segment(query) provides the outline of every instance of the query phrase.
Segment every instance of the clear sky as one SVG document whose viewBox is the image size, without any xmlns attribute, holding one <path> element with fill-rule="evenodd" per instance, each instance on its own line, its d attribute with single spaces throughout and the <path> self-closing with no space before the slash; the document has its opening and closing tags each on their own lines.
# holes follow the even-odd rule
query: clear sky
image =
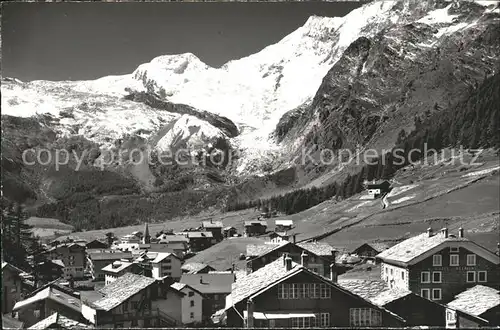
<svg viewBox="0 0 500 330">
<path fill-rule="evenodd" d="M 342 16 L 360 6 L 360 2 L 347 2 L 329 3 L 309 1 L 293 3 L 102 3 L 95 2 L 75 3 L 4 3 L 2 17 L 2 75 L 17 78 L 26 81 L 39 79 L 52 80 L 69 80 L 92 79 L 107 75 L 131 73 L 138 65 L 160 55 L 192 52 L 209 65 L 217 67 L 232 59 L 237 59 L 256 52 L 268 45 L 276 42 L 303 24 L 310 15 L 331 16 Z"/>
</svg>

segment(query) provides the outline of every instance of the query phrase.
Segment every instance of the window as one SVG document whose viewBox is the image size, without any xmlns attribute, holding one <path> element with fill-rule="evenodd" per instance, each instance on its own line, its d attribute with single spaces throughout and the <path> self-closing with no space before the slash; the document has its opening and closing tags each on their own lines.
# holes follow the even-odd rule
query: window
<svg viewBox="0 0 500 330">
<path fill-rule="evenodd" d="M 451 247 L 450 249 L 450 253 L 459 253 L 459 247 Z"/>
<path fill-rule="evenodd" d="M 433 272 L 432 275 L 432 282 L 435 283 L 441 283 L 442 281 L 442 272 L 440 271 L 436 271 L 438 272 Z"/>
<path fill-rule="evenodd" d="M 441 289 L 437 288 L 438 289 L 434 288 L 436 289 L 432 289 L 432 300 L 441 300 Z"/>
<path fill-rule="evenodd" d="M 487 272 L 485 271 L 479 271 L 478 274 L 478 282 L 487 282 Z"/>
<path fill-rule="evenodd" d="M 190 303 L 190 307 L 194 307 L 195 303 L 194 300 L 191 300 Z"/>
<path fill-rule="evenodd" d="M 326 299 L 331 298 L 331 287 L 326 284 L 320 284 L 320 298 L 322 299 Z"/>
<path fill-rule="evenodd" d="M 288 284 L 280 284 L 278 287 L 278 299 L 288 299 Z"/>
<path fill-rule="evenodd" d="M 308 269 L 315 273 L 319 273 L 319 271 L 317 267 L 313 267 Z"/>
<path fill-rule="evenodd" d="M 453 313 L 449 311 L 447 311 L 446 316 L 447 321 L 453 321 L 454 319 Z"/>
<path fill-rule="evenodd" d="M 288 283 L 284 284 L 280 284 L 278 287 L 278 299 L 305 299 L 303 298 L 316 299 L 320 298 L 323 299 L 327 299 L 331 297 L 331 288 L 328 284 L 310 283 Z"/>
<path fill-rule="evenodd" d="M 430 299 L 430 290 L 428 289 L 421 289 L 421 294 L 420 294 L 423 298 Z"/>
<path fill-rule="evenodd" d="M 390 274 L 393 275 L 393 269 L 391 267 L 390 271 Z"/>
<path fill-rule="evenodd" d="M 305 298 L 308 296 L 308 284 L 306 283 L 301 283 L 303 284 L 299 284 L 298 291 L 298 299 Z"/>
<path fill-rule="evenodd" d="M 163 265 L 162 268 L 168 270 L 172 269 L 171 268 L 171 265 Z"/>
<path fill-rule="evenodd" d="M 309 298 L 315 299 L 320 298 L 320 285 L 316 283 L 310 283 L 309 286 Z"/>
<path fill-rule="evenodd" d="M 128 301 L 125 301 L 122 306 L 123 306 L 123 310 L 125 313 L 128 309 Z"/>
<path fill-rule="evenodd" d="M 440 255 L 433 255 L 433 266 L 442 266 L 442 256 Z"/>
<path fill-rule="evenodd" d="M 190 312 L 190 318 L 193 319 L 194 317 L 194 312 Z"/>
<path fill-rule="evenodd" d="M 405 275 L 404 271 L 401 271 L 401 277 L 403 281 L 405 279 Z"/>
<path fill-rule="evenodd" d="M 132 301 L 132 310 L 137 310 L 138 308 L 138 302 L 134 301 L 133 303 Z"/>
<path fill-rule="evenodd" d="M 382 320 L 380 311 L 375 310 L 370 308 L 350 308 L 350 326 L 377 326 L 381 325 L 381 320 Z"/>
<path fill-rule="evenodd" d="M 459 255 L 455 254 L 451 255 L 450 256 L 450 266 L 459 266 Z"/>
<path fill-rule="evenodd" d="M 471 282 L 475 282 L 475 272 L 473 271 L 468 271 L 467 273 L 467 277 L 466 281 L 470 283 Z"/>
<path fill-rule="evenodd" d="M 194 296 L 194 292 L 190 291 L 188 294 L 189 298 L 190 297 Z"/>
<path fill-rule="evenodd" d="M 274 319 L 270 319 L 268 325 L 269 323 L 269 328 L 275 328 L 276 326 L 275 320 Z"/>
<path fill-rule="evenodd" d="M 320 326 L 323 327 L 329 327 L 330 325 L 330 313 L 321 313 L 320 316 Z"/>
<path fill-rule="evenodd" d="M 132 328 L 133 327 L 138 325 L 138 320 L 134 318 L 132 318 L 131 323 Z"/>
<path fill-rule="evenodd" d="M 421 283 L 430 283 L 430 272 L 426 271 L 422 272 L 421 273 Z"/>
<path fill-rule="evenodd" d="M 475 266 L 476 264 L 476 255 L 474 254 L 468 254 L 467 257 L 467 266 Z"/>
<path fill-rule="evenodd" d="M 296 283 L 292 284 L 289 284 L 289 299 L 297 299 L 298 295 L 298 284 L 294 284 Z"/>
<path fill-rule="evenodd" d="M 291 318 L 291 324 L 292 328 L 305 328 L 314 327 L 316 323 L 316 319 L 313 317 L 299 317 L 297 318 Z"/>
</svg>

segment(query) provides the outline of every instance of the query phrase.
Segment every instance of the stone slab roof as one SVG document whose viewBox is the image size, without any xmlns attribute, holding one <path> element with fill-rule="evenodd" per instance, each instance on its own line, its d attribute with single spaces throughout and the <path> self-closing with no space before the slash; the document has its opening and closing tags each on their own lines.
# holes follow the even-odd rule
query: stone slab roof
<svg viewBox="0 0 500 330">
<path fill-rule="evenodd" d="M 475 316 L 479 316 L 491 309 L 495 307 L 500 305 L 500 291 L 486 286 L 481 285 L 477 285 L 457 295 L 454 300 L 448 303 L 449 307 L 462 311 Z"/>
<path fill-rule="evenodd" d="M 154 279 L 140 275 L 130 273 L 126 273 L 111 283 L 103 287 L 100 291 L 106 296 L 92 303 L 94 308 L 100 309 L 108 311 L 118 306 L 128 299 L 154 283 L 156 283 Z"/>
</svg>

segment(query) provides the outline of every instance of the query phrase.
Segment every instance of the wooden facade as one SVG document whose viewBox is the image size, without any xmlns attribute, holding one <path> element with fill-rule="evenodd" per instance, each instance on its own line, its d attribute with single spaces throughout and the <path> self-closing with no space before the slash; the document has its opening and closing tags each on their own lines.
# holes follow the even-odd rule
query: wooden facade
<svg viewBox="0 0 500 330">
<path fill-rule="evenodd" d="M 402 326 L 404 321 L 390 313 L 373 305 L 367 301 L 340 288 L 332 282 L 323 279 L 308 272 L 301 272 L 274 285 L 252 297 L 253 312 L 248 312 L 248 299 L 241 300 L 232 308 L 227 309 L 227 325 L 231 327 L 243 327 L 252 323 L 256 327 L 278 327 L 287 328 L 296 327 L 300 328 L 315 327 L 360 327 L 364 326 L 383 327 L 395 327 Z M 259 313 L 265 313 L 268 319 L 258 317 Z M 246 320 L 239 317 L 247 315 Z M 272 315 L 279 315 L 274 320 Z M 283 295 L 287 290 L 289 294 Z M 309 294 L 303 294 L 306 290 Z"/>
<path fill-rule="evenodd" d="M 300 264 L 302 263 L 301 256 L 304 251 L 307 253 L 307 268 L 320 275 L 323 275 L 329 277 L 330 271 L 330 266 L 333 261 L 333 255 L 328 258 L 318 256 L 302 248 L 295 244 L 286 244 L 266 254 L 247 261 L 247 272 L 253 272 L 282 257 L 285 253 L 295 262 Z M 337 276 L 345 272 L 345 268 L 340 265 L 336 268 Z"/>
</svg>

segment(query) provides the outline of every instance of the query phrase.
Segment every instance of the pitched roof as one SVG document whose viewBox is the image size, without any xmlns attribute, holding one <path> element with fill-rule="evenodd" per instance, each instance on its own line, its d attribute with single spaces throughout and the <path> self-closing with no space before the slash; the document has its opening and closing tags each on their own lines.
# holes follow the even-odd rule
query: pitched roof
<svg viewBox="0 0 500 330">
<path fill-rule="evenodd" d="M 238 279 L 233 285 L 233 289 L 227 300 L 227 301 L 231 303 L 226 305 L 225 309 L 228 309 L 247 298 L 266 290 L 284 280 L 301 272 L 306 273 L 330 285 L 347 294 L 355 296 L 363 300 L 372 305 L 375 305 L 364 297 L 344 288 L 338 284 L 331 281 L 330 280 L 311 271 L 299 264 L 292 261 L 292 265 L 291 269 L 287 271 L 285 267 L 283 258 L 278 258 L 278 259 L 261 268 L 256 271 Z M 404 319 L 380 306 L 376 306 L 380 309 L 390 314 L 404 322 Z"/>
<path fill-rule="evenodd" d="M 42 320 L 27 329 L 42 329 L 55 328 L 52 326 L 57 325 L 57 329 L 90 329 L 94 327 L 84 324 L 66 317 L 56 312 L 48 317 Z"/>
<path fill-rule="evenodd" d="M 291 242 L 285 241 L 281 241 L 283 242 L 275 243 L 269 243 L 254 245 L 256 244 L 251 244 L 247 245 L 246 251 L 246 255 L 252 257 L 260 256 L 264 255 L 290 243 Z"/>
<path fill-rule="evenodd" d="M 136 261 L 143 261 L 147 259 L 145 257 L 150 260 L 151 263 L 159 263 L 171 256 L 178 258 L 175 254 L 168 252 L 150 252 L 144 253 L 141 256 L 136 259 Z"/>
<path fill-rule="evenodd" d="M 332 251 L 336 251 L 335 250 L 332 246 L 327 243 L 321 242 L 310 242 L 306 243 L 302 242 L 303 243 L 297 243 L 296 245 L 318 256 L 332 256 Z"/>
<path fill-rule="evenodd" d="M 366 299 L 370 299 L 378 295 L 382 292 L 388 289 L 386 283 L 380 280 L 373 280 L 351 279 L 338 279 L 338 284 L 344 288 L 365 298 Z"/>
<path fill-rule="evenodd" d="M 183 235 L 177 235 L 173 234 L 169 235 L 167 234 L 163 234 L 158 237 L 159 242 L 164 242 L 168 243 L 173 242 L 186 242 L 186 244 L 189 240 Z"/>
<path fill-rule="evenodd" d="M 128 268 L 134 264 L 132 262 L 118 261 L 114 261 L 114 262 L 109 264 L 106 266 L 102 268 L 102 271 L 114 273 L 118 273 Z"/>
<path fill-rule="evenodd" d="M 268 227 L 267 226 L 267 221 L 263 220 L 246 220 L 248 221 L 244 221 L 244 226 L 248 226 L 259 225 Z"/>
<path fill-rule="evenodd" d="M 381 252 L 391 247 L 393 245 L 387 242 L 375 242 L 373 243 L 369 243 L 370 246 L 376 250 L 376 251 Z"/>
<path fill-rule="evenodd" d="M 23 324 L 23 322 L 12 317 L 7 314 L 3 315 L 2 316 L 2 328 L 5 329 L 23 329 L 24 322 Z"/>
<path fill-rule="evenodd" d="M 486 259 L 488 259 L 496 264 L 500 263 L 500 259 L 490 251 L 464 237 L 446 236 L 442 232 L 435 233 L 429 237 L 429 234 L 426 232 L 408 239 L 378 254 L 376 257 L 386 261 L 407 264 L 415 262 L 416 259 L 428 253 L 445 243 L 449 243 L 458 242 L 462 244 L 467 244 L 467 248 L 470 249 L 479 254 Z"/>
<path fill-rule="evenodd" d="M 89 258 L 92 260 L 115 260 L 131 258 L 133 253 L 129 252 L 125 252 L 114 250 L 93 250 L 95 251 L 90 251 L 87 253 Z"/>
<path fill-rule="evenodd" d="M 203 227 L 206 228 L 221 228 L 223 227 L 223 223 L 220 221 L 203 221 L 202 224 Z"/>
<path fill-rule="evenodd" d="M 185 232 L 185 234 L 189 239 L 194 238 L 212 238 L 213 236 L 212 232 L 203 232 L 197 231 L 195 232 Z"/>
<path fill-rule="evenodd" d="M 438 246 L 447 241 L 469 241 L 465 238 L 446 237 L 440 233 L 434 235 L 429 237 L 427 233 L 422 233 L 422 234 L 409 238 L 402 242 L 378 254 L 377 257 L 386 260 L 391 260 L 406 263 L 428 251 Z"/>
<path fill-rule="evenodd" d="M 9 263 L 2 261 L 2 271 L 3 271 L 5 267 L 6 270 L 6 266 L 8 269 L 14 270 L 12 271 L 19 273 L 23 273 L 24 271 L 13 265 Z"/>
<path fill-rule="evenodd" d="M 376 305 L 382 307 L 391 302 L 412 294 L 411 290 L 405 290 L 397 288 L 389 288 L 385 282 L 381 280 L 346 279 L 339 279 L 338 284 L 344 288 L 370 301 Z"/>
<path fill-rule="evenodd" d="M 59 259 L 53 259 L 55 260 L 51 260 L 51 264 L 52 263 L 60 267 L 65 268 L 65 265 L 63 261 Z"/>
<path fill-rule="evenodd" d="M 317 256 L 330 256 L 335 249 L 328 244 L 320 242 L 294 243 L 287 241 L 283 241 L 278 243 L 273 243 L 267 242 L 263 244 L 256 245 L 252 244 L 247 245 L 246 255 L 252 257 L 261 256 L 269 253 L 284 246 L 289 244 L 293 244 Z"/>
<path fill-rule="evenodd" d="M 292 226 L 293 224 L 293 220 L 275 220 L 275 225 L 278 226 L 278 225 L 285 226 Z"/>
<path fill-rule="evenodd" d="M 181 291 L 183 288 L 188 287 L 188 286 L 189 285 L 185 284 L 182 283 L 176 282 L 172 284 L 171 287 L 178 291 Z"/>
<path fill-rule="evenodd" d="M 185 270 L 187 274 L 195 274 L 204 269 L 207 267 L 211 268 L 209 269 L 213 269 L 212 267 L 208 265 L 203 263 L 193 262 L 188 262 L 190 263 L 185 263 L 181 268 L 184 272 Z"/>
<path fill-rule="evenodd" d="M 448 303 L 448 306 L 475 316 L 479 316 L 492 308 L 500 305 L 500 291 L 486 286 L 481 285 L 477 285 L 457 295 L 454 300 Z"/>
<path fill-rule="evenodd" d="M 126 273 L 111 283 L 98 290 L 106 296 L 92 303 L 94 308 L 108 311 L 116 307 L 131 297 L 147 287 L 155 283 L 154 279 L 140 275 L 130 273 Z"/>
<path fill-rule="evenodd" d="M 79 312 L 81 311 L 81 303 L 80 299 L 70 295 L 53 287 L 49 286 L 44 289 L 38 292 L 32 296 L 24 300 L 20 301 L 16 303 L 13 309 L 15 311 L 32 304 L 47 299 L 49 299 L 72 309 Z"/>
<path fill-rule="evenodd" d="M 203 295 L 203 294 L 191 286 L 187 284 L 176 282 L 171 285 L 171 288 L 177 291 L 181 294 L 183 295 L 186 294 L 181 291 L 186 288 L 187 288 L 198 293 L 198 294 Z"/>
<path fill-rule="evenodd" d="M 214 273 L 210 274 L 183 274 L 179 282 L 189 285 L 203 294 L 220 293 L 230 293 L 232 285 L 235 279 L 234 273 Z"/>
</svg>

